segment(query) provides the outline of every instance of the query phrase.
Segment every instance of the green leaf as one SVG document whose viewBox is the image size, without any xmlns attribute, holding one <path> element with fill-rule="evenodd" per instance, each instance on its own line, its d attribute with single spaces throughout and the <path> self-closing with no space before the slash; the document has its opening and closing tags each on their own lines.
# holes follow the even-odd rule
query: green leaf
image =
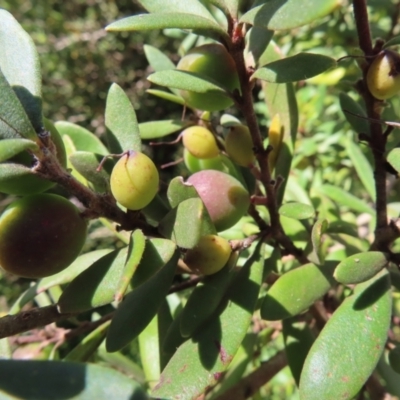
<svg viewBox="0 0 400 400">
<path fill-rule="evenodd" d="M 222 314 L 211 319 L 208 325 L 190 340 L 182 344 L 176 352 L 162 373 L 159 382 L 152 392 L 152 397 L 185 400 L 197 398 L 206 388 L 215 384 L 220 376 L 229 366 L 235 354 L 238 350 L 247 332 L 256 304 L 262 279 L 264 262 L 264 246 L 261 242 L 256 248 L 253 255 L 247 260 L 234 279 L 227 296 L 228 303 Z"/>
<path fill-rule="evenodd" d="M 369 122 L 365 119 L 367 116 L 365 110 L 354 100 L 347 94 L 343 92 L 339 94 L 340 106 L 347 120 L 356 133 L 370 134 L 370 127 Z M 361 117 L 357 117 L 358 114 Z"/>
<path fill-rule="evenodd" d="M 154 71 L 171 70 L 175 69 L 175 64 L 161 51 L 157 48 L 151 45 L 145 44 L 143 48 L 146 58 L 150 65 L 154 70 Z"/>
<path fill-rule="evenodd" d="M 105 123 L 107 130 L 107 140 L 109 144 L 110 151 L 113 153 L 119 153 L 130 150 L 141 151 L 141 141 L 139 128 L 135 111 L 128 97 L 120 86 L 115 83 L 110 88 L 107 97 L 105 115 Z"/>
<path fill-rule="evenodd" d="M 112 320 L 106 339 L 106 347 L 109 352 L 113 352 L 121 349 L 141 333 L 154 317 L 158 309 L 168 292 L 174 276 L 179 255 L 177 249 L 170 260 L 155 274 L 144 283 L 128 294 L 118 308 Z"/>
<path fill-rule="evenodd" d="M 399 374 L 400 372 L 400 346 L 397 346 L 391 350 L 389 354 L 389 362 L 392 369 Z"/>
<path fill-rule="evenodd" d="M 383 271 L 372 279 L 357 286 L 354 294 L 347 298 L 334 313 L 320 333 L 309 352 L 303 368 L 300 380 L 300 400 L 336 400 L 342 398 L 351 399 L 357 394 L 373 371 L 382 355 L 387 338 L 387 333 L 390 325 L 391 307 L 390 279 L 387 271 Z"/>
<path fill-rule="evenodd" d="M 33 40 L 12 15 L 4 9 L 0 9 L 0 68 L 6 79 L 14 91 L 23 107 L 35 131 L 40 132 L 43 125 L 42 117 L 41 82 L 40 61 Z M 24 134 L 25 137 L 29 137 Z"/>
<path fill-rule="evenodd" d="M 283 205 L 279 208 L 279 214 L 289 218 L 300 220 L 308 219 L 314 217 L 315 211 L 313 207 L 307 204 L 295 202 L 291 202 Z"/>
<path fill-rule="evenodd" d="M 386 266 L 389 264 L 389 254 L 377 251 L 369 251 L 367 252 L 355 254 L 340 262 L 336 268 L 334 274 L 335 279 L 339 282 L 345 284 L 354 284 L 366 281 L 374 276 Z"/>
<path fill-rule="evenodd" d="M 375 187 L 375 183 L 374 179 L 373 170 L 371 164 L 361 150 L 359 144 L 355 143 L 349 139 L 347 142 L 346 147 L 347 153 L 357 173 L 357 174 L 364 186 L 372 200 L 375 201 L 376 196 Z"/>
<path fill-rule="evenodd" d="M 248 51 L 249 55 L 253 60 L 253 62 L 250 61 L 252 65 L 259 66 L 259 60 L 261 56 L 264 52 L 268 46 L 274 34 L 274 31 L 266 29 L 263 27 L 252 27 L 247 35 L 248 45 Z"/>
<path fill-rule="evenodd" d="M 237 19 L 238 15 L 239 3 L 241 2 L 238 0 L 210 0 L 210 3 L 213 4 L 220 9 L 226 14 L 229 14 L 232 18 Z"/>
<path fill-rule="evenodd" d="M 152 121 L 141 123 L 139 125 L 140 135 L 142 139 L 155 139 L 163 137 L 183 129 L 193 124 L 187 121 L 177 120 L 165 120 L 163 121 Z"/>
<path fill-rule="evenodd" d="M 209 276 L 206 276 L 204 280 L 197 285 L 189 297 L 184 307 L 180 320 L 180 330 L 183 337 L 191 337 L 198 329 L 216 310 L 225 295 L 232 276 L 230 267 L 225 267 L 217 273 Z M 207 299 L 207 307 L 204 306 L 204 300 Z"/>
<path fill-rule="evenodd" d="M 386 48 L 400 44 L 400 36 L 396 36 L 392 38 L 385 43 L 384 42 L 383 48 Z"/>
<path fill-rule="evenodd" d="M 111 399 L 126 400 L 145 400 L 149 398 L 135 381 L 115 370 L 98 365 L 59 361 L 5 360 L 0 360 L 0 395 L 3 400 L 19 398 L 24 399 L 37 399 L 46 400 L 59 398 L 66 399 L 86 399 L 107 400 Z"/>
<path fill-rule="evenodd" d="M 312 252 L 307 256 L 309 261 L 313 262 L 318 265 L 322 265 L 325 259 L 325 255 L 323 251 L 323 238 L 322 236 L 326 231 L 328 227 L 328 221 L 324 219 L 318 219 L 313 226 L 311 234 L 311 238 Z"/>
<path fill-rule="evenodd" d="M 11 158 L 23 151 L 28 150 L 37 151 L 39 148 L 37 144 L 32 140 L 16 138 L 12 138 L 8 139 L 4 139 L 0 140 L 0 163 Z"/>
<path fill-rule="evenodd" d="M 196 0 L 170 0 L 167 2 L 163 3 L 163 7 L 160 7 L 160 4 L 158 0 L 140 0 L 138 1 L 149 13 L 158 13 L 162 14 L 169 13 L 187 13 L 196 15 L 215 21 L 212 15 L 207 9 L 200 1 Z"/>
<path fill-rule="evenodd" d="M 96 191 L 99 192 L 109 192 L 110 183 L 109 185 L 111 172 L 114 166 L 114 162 L 110 159 L 107 159 L 102 166 L 101 170 L 97 170 L 104 156 L 92 152 L 82 151 L 75 151 L 69 158 L 69 160 L 76 171 L 77 171 L 87 180 L 93 184 Z"/>
<path fill-rule="evenodd" d="M 146 243 L 146 239 L 143 233 L 140 229 L 136 229 L 131 235 L 130 238 L 129 249 L 127 259 L 123 273 L 121 276 L 115 296 L 115 301 L 121 301 L 137 269 L 138 268 L 144 253 Z"/>
<path fill-rule="evenodd" d="M 265 100 L 271 117 L 277 114 L 279 114 L 283 130 L 283 139 L 279 155 L 275 165 L 275 176 L 282 176 L 283 182 L 278 189 L 277 198 L 278 205 L 281 204 L 284 196 L 286 184 L 290 173 L 293 154 L 298 128 L 298 109 L 293 84 L 290 83 L 284 84 L 263 83 L 263 91 L 265 96 Z M 274 60 L 279 59 L 281 52 L 279 48 L 272 42 L 260 58 L 260 64 Z"/>
<path fill-rule="evenodd" d="M 23 293 L 13 305 L 8 314 L 15 314 L 21 311 L 23 307 L 37 295 L 55 286 L 68 283 L 89 267 L 100 258 L 113 251 L 109 249 L 99 249 L 79 256 L 68 268 L 54 275 L 40 279 L 36 284 Z"/>
<path fill-rule="evenodd" d="M 400 148 L 394 148 L 394 149 L 390 151 L 387 157 L 387 160 L 394 169 L 399 173 L 400 173 Z"/>
<path fill-rule="evenodd" d="M 335 265 L 328 264 L 321 267 L 311 263 L 309 263 L 285 273 L 274 283 L 265 296 L 260 308 L 261 317 L 266 320 L 279 320 L 295 316 L 307 310 L 314 302 L 322 297 L 330 288 L 333 282 L 332 276 Z"/>
<path fill-rule="evenodd" d="M 27 195 L 44 192 L 56 184 L 43 178 L 36 174 L 29 168 L 21 164 L 11 163 L 0 163 L 0 193 L 19 195 Z"/>
<path fill-rule="evenodd" d="M 329 14 L 338 4 L 336 0 L 324 0 L 326 1 L 314 0 L 303 1 L 295 0 L 271 0 L 262 2 L 266 4 L 255 7 L 246 13 L 240 18 L 240 22 L 249 24 L 274 30 L 283 30 L 296 28 L 310 23 Z"/>
<path fill-rule="evenodd" d="M 11 138 L 24 137 L 33 140 L 37 139 L 36 133 L 23 107 L 15 93 L 7 81 L 0 68 L 0 138 Z"/>
<path fill-rule="evenodd" d="M 71 282 L 63 292 L 59 300 L 58 305 L 60 312 L 79 312 L 92 309 L 109 303 L 113 301 L 116 290 L 126 262 L 128 251 L 128 246 L 120 250 L 116 250 L 107 254 L 98 260 Z"/>
<path fill-rule="evenodd" d="M 282 322 L 282 331 L 284 339 L 286 355 L 289 367 L 297 385 L 299 384 L 301 371 L 307 355 L 315 339 L 315 337 L 310 328 L 307 322 L 298 321 L 297 317 L 284 319 Z"/>
<path fill-rule="evenodd" d="M 182 177 L 179 176 L 172 179 L 169 184 L 167 192 L 167 196 L 169 203 L 172 208 L 176 207 L 182 202 L 188 199 L 195 198 L 200 198 L 194 186 L 185 184 L 185 183 Z"/>
<path fill-rule="evenodd" d="M 185 105 L 185 102 L 183 98 L 174 94 L 165 91 L 154 89 L 147 89 L 146 92 L 156 96 L 165 100 L 169 101 L 182 105 L 182 106 Z"/>
<path fill-rule="evenodd" d="M 151 202 L 144 208 L 141 211 L 148 220 L 149 224 L 157 225 L 166 215 L 170 210 L 170 208 L 161 196 L 157 193 Z"/>
<path fill-rule="evenodd" d="M 159 231 L 163 236 L 172 240 L 180 247 L 188 249 L 193 248 L 198 242 L 201 236 L 209 234 L 216 234 L 216 230 L 204 205 L 200 198 L 190 198 L 179 203 L 178 206 L 171 210 L 159 224 Z"/>
<path fill-rule="evenodd" d="M 66 135 L 70 137 L 74 145 L 76 150 L 81 151 L 86 151 L 96 153 L 103 155 L 109 154 L 108 150 L 103 144 L 93 133 L 86 129 L 76 124 L 70 122 L 64 121 L 59 121 L 54 124 L 56 128 L 62 137 Z"/>
<path fill-rule="evenodd" d="M 330 198 L 340 205 L 345 206 L 353 210 L 358 212 L 367 213 L 371 215 L 375 215 L 375 210 L 371 207 L 364 201 L 353 195 L 347 191 L 335 186 L 329 184 L 325 184 L 320 188 L 322 193 Z"/>
<path fill-rule="evenodd" d="M 217 93 L 226 95 L 226 97 L 229 97 L 226 90 L 215 82 L 206 78 L 202 75 L 187 71 L 173 70 L 168 70 L 166 71 L 160 71 L 149 75 L 147 79 L 151 82 L 158 85 L 201 93 L 208 93 L 212 95 Z"/>
<path fill-rule="evenodd" d="M 112 321 L 106 321 L 99 326 L 82 339 L 80 343 L 71 350 L 63 359 L 63 361 L 73 361 L 82 362 L 89 361 L 92 356 L 104 340 L 109 326 Z"/>
<path fill-rule="evenodd" d="M 214 21 L 208 18 L 188 13 L 176 12 L 167 13 L 163 12 L 164 13 L 143 14 L 127 17 L 112 23 L 106 27 L 106 30 L 110 32 L 135 31 L 140 31 L 171 28 L 182 29 L 189 29 L 198 31 L 209 30 L 216 32 L 220 37 L 228 38 L 227 32 L 219 25 Z"/>
<path fill-rule="evenodd" d="M 336 61 L 332 58 L 320 54 L 300 53 L 294 56 L 285 58 L 281 60 L 274 61 L 261 67 L 254 72 L 251 79 L 257 78 L 263 80 L 273 83 L 286 83 L 299 81 L 308 79 L 336 66 Z"/>
</svg>

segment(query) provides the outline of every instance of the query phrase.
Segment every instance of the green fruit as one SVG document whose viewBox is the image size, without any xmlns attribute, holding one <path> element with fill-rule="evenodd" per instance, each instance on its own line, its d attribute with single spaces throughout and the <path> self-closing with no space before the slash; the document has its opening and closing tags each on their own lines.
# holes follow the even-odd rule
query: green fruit
<svg viewBox="0 0 400 400">
<path fill-rule="evenodd" d="M 192 49 L 181 59 L 177 66 L 177 69 L 195 73 L 201 75 L 205 78 L 213 81 L 231 92 L 240 87 L 238 76 L 234 60 L 225 48 L 225 47 L 219 44 L 214 43 L 203 45 Z M 200 93 L 182 90 L 181 94 L 188 106 L 202 110 L 211 111 L 220 111 L 230 106 L 234 103 L 230 98 L 219 92 Z"/>
<path fill-rule="evenodd" d="M 367 76 L 367 85 L 369 90 L 374 97 L 381 100 L 385 100 L 395 95 L 400 92 L 400 55 L 390 50 L 382 50 L 375 58 L 368 69 Z"/>
<path fill-rule="evenodd" d="M 34 156 L 26 151 L 24 151 L 6 162 L 0 164 L 0 192 L 3 193 L 22 196 L 32 194 L 40 193 L 49 189 L 55 185 L 55 183 L 47 180 L 33 173 L 30 169 L 34 164 L 35 160 Z M 44 128 L 49 131 L 56 150 L 58 161 L 65 168 L 67 161 L 65 148 L 61 136 L 51 121 L 44 118 Z"/>
<path fill-rule="evenodd" d="M 22 277 L 33 278 L 39 278 L 49 276 L 57 273 L 69 266 L 79 254 L 85 241 L 87 229 L 85 220 L 81 217 L 77 208 L 70 202 L 61 196 L 49 194 L 36 194 L 25 197 L 10 204 L 0 216 L 0 266 L 6 271 Z"/>
<path fill-rule="evenodd" d="M 118 160 L 112 171 L 110 179 L 111 191 L 116 200 L 123 206 L 131 210 L 140 210 L 149 204 L 153 199 L 158 191 L 159 179 L 159 175 L 156 166 L 150 158 L 141 152 L 135 151 L 130 151 Z"/>
<path fill-rule="evenodd" d="M 204 127 L 200 126 L 192 126 L 184 130 L 182 133 L 181 133 L 184 147 L 195 157 L 199 159 L 209 159 L 217 157 L 219 153 L 219 150 L 214 136 L 211 131 Z"/>
<path fill-rule="evenodd" d="M 231 126 L 230 130 L 225 139 L 225 147 L 226 151 L 230 158 L 234 161 L 239 165 L 244 167 L 248 167 L 253 165 L 255 160 L 255 156 L 253 150 L 253 143 L 248 127 L 244 125 L 239 125 L 235 126 Z"/>
<path fill-rule="evenodd" d="M 229 228 L 238 222 L 242 216 L 246 213 L 250 203 L 250 198 L 248 192 L 238 180 L 230 175 L 216 170 L 204 170 L 194 174 L 188 178 L 187 182 L 193 185 L 204 203 L 217 230 L 221 231 Z"/>
<path fill-rule="evenodd" d="M 231 253 L 231 248 L 229 242 L 225 239 L 216 235 L 206 235 L 201 237 L 197 245 L 193 248 L 187 251 L 184 260 L 190 270 L 197 274 L 209 275 L 214 274 L 222 269 L 228 261 Z"/>
</svg>

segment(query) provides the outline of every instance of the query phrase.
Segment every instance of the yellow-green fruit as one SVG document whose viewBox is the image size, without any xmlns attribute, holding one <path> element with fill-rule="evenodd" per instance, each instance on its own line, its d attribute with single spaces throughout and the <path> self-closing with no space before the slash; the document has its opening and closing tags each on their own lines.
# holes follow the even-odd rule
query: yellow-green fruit
<svg viewBox="0 0 400 400">
<path fill-rule="evenodd" d="M 218 156 L 219 150 L 214 136 L 211 131 L 204 127 L 200 126 L 192 126 L 187 128 L 181 133 L 184 147 L 195 157 L 199 159 L 209 159 Z"/>
<path fill-rule="evenodd" d="M 78 209 L 70 202 L 61 196 L 50 194 L 36 194 L 25 197 L 10 204 L 0 216 L 0 266 L 6 271 L 22 277 L 33 278 L 39 278 L 48 276 L 58 273 L 70 265 L 79 254 L 85 241 L 87 230 L 86 222 L 81 216 Z"/>
<path fill-rule="evenodd" d="M 229 242 L 225 239 L 216 235 L 208 235 L 201 237 L 197 245 L 193 248 L 187 251 L 184 260 L 186 264 L 193 272 L 197 274 L 210 275 L 215 273 L 222 269 L 228 261 L 231 253 L 231 248 Z"/>
<path fill-rule="evenodd" d="M 400 92 L 400 55 L 390 50 L 382 50 L 375 58 L 368 69 L 367 76 L 367 85 L 369 90 L 374 97 L 381 100 L 385 100 L 395 95 Z"/>
<path fill-rule="evenodd" d="M 224 46 L 216 43 L 202 45 L 192 49 L 181 59 L 177 66 L 177 69 L 195 73 L 201 75 L 205 78 L 213 81 L 227 90 L 231 92 L 240 87 L 235 62 Z M 217 111 L 225 109 L 233 104 L 232 99 L 222 93 L 213 91 L 202 93 L 182 90 L 181 94 L 188 106 L 198 109 L 208 111 Z"/>
<path fill-rule="evenodd" d="M 140 210 L 149 204 L 153 199 L 158 191 L 159 179 L 159 175 L 156 166 L 150 158 L 141 152 L 135 151 L 130 151 L 119 159 L 112 171 L 110 179 L 111 191 L 116 200 L 122 205 L 128 209 L 133 210 Z"/>
<path fill-rule="evenodd" d="M 255 158 L 253 150 L 253 144 L 251 136 L 248 127 L 244 125 L 238 125 L 236 126 L 232 126 L 230 130 L 225 139 L 225 148 L 227 153 L 231 159 L 241 166 L 246 167 L 252 166 L 254 164 Z"/>
</svg>

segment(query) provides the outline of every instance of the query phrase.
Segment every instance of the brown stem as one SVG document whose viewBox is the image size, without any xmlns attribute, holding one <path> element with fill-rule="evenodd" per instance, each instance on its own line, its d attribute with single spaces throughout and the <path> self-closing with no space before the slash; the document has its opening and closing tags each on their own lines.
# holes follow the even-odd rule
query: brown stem
<svg viewBox="0 0 400 400">
<path fill-rule="evenodd" d="M 252 396 L 264 385 L 278 373 L 282 369 L 287 365 L 286 355 L 285 355 L 284 351 L 280 351 L 268 361 L 261 364 L 261 366 L 247 376 L 242 379 L 224 393 L 218 397 L 218 400 L 243 400 Z"/>
<path fill-rule="evenodd" d="M 388 243 L 382 243 L 379 237 L 382 230 L 386 230 L 388 225 L 387 210 L 386 175 L 386 171 L 385 166 L 386 162 L 385 155 L 386 141 L 387 139 L 383 132 L 381 124 L 371 124 L 370 129 L 371 135 L 369 143 L 374 159 L 374 171 L 376 198 L 376 216 L 375 243 L 374 247 L 384 250 Z M 366 64 L 362 66 L 363 72 L 363 81 L 360 86 L 360 90 L 365 102 L 368 117 L 380 120 L 381 102 L 373 97 L 369 91 L 365 82 L 367 73 L 371 59 L 370 57 L 374 55 L 369 24 L 366 0 L 353 0 L 353 6 L 360 48 L 362 49 L 366 57 Z"/>
</svg>

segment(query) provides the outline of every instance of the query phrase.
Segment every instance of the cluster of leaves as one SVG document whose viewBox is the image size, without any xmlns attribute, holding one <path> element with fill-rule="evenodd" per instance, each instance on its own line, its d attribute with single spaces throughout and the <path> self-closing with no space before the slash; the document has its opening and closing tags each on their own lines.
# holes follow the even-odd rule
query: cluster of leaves
<svg viewBox="0 0 400 400">
<path fill-rule="evenodd" d="M 218 0 L 208 1 L 191 0 L 162 2 L 141 0 L 146 13 L 118 20 L 107 27 L 107 32 L 131 32 L 170 29 L 186 31 L 181 48 L 186 49 L 212 40 L 223 44 L 234 58 L 242 85 L 238 93 L 229 93 L 215 82 L 177 70 L 173 62 L 154 46 L 145 45 L 145 54 L 154 72 L 146 79 L 163 88 L 148 91 L 166 103 L 185 104 L 178 90 L 219 93 L 234 100 L 236 116 L 249 127 L 258 164 L 252 171 L 257 178 L 253 193 L 254 204 L 240 222 L 220 235 L 231 240 L 232 248 L 241 250 L 237 263 L 203 279 L 176 273 L 183 249 L 192 249 L 203 235 L 216 232 L 206 209 L 196 192 L 178 177 L 170 179 L 153 201 L 138 214 L 118 209 L 107 192 L 113 161 L 106 162 L 101 172 L 96 171 L 103 156 L 130 150 L 142 151 L 142 140 L 156 140 L 199 122 L 200 110 L 188 109 L 185 118 L 139 122 L 130 98 L 116 82 L 107 91 L 104 117 L 106 145 L 90 131 L 70 122 L 60 121 L 55 124 L 66 148 L 68 170 L 63 169 L 52 154 L 43 150 L 42 132 L 43 120 L 41 78 L 37 52 L 29 36 L 9 13 L 0 9 L 0 139 L 0 185 L 17 178 L 21 172 L 42 177 L 59 184 L 50 190 L 77 197 L 90 217 L 98 220 L 126 245 L 121 248 L 98 249 L 84 253 L 63 272 L 37 281 L 10 307 L 9 316 L 0 319 L 1 338 L 63 318 L 74 327 L 67 335 L 80 340 L 60 351 L 54 348 L 49 362 L 12 360 L 9 340 L 0 339 L 0 393 L 10 396 L 51 398 L 56 395 L 96 398 L 147 398 L 146 389 L 157 398 L 192 399 L 206 393 L 207 398 L 242 398 L 252 395 L 287 364 L 291 373 L 282 375 L 306 399 L 354 398 L 366 384 L 371 393 L 382 388 L 376 377 L 379 372 L 387 391 L 399 396 L 400 389 L 394 378 L 398 367 L 397 291 L 400 287 L 397 252 L 399 232 L 394 220 L 389 225 L 387 216 L 397 217 L 400 203 L 381 185 L 387 171 L 379 169 L 386 157 L 396 172 L 398 131 L 391 132 L 387 143 L 376 139 L 386 137 L 378 124 L 371 124 L 361 117 L 381 117 L 372 113 L 374 100 L 368 92 L 345 94 L 352 85 L 342 80 L 342 94 L 330 87 L 344 77 L 350 80 L 359 74 L 358 69 L 338 67 L 334 58 L 346 54 L 343 31 L 355 45 L 355 27 L 348 11 L 334 1 L 258 1 L 248 9 L 239 7 L 239 1 Z M 33 168 L 22 167 L 8 168 L 8 159 L 29 148 L 39 163 Z M 221 140 L 223 128 L 238 120 L 229 113 L 213 114 L 208 120 Z M 272 120 L 279 114 L 279 142 L 273 142 Z M 231 171 L 245 182 L 250 169 L 233 166 Z M 272 168 L 268 144 L 281 149 Z M 358 25 L 369 23 L 357 16 L 365 3 L 354 1 Z M 261 389 L 260 395 L 271 397 L 278 384 Z M 390 17 L 379 28 L 394 35 Z M 139 367 L 123 354 L 130 345 Z M 95 363 L 104 362 L 125 372 L 130 377 Z M 78 315 L 86 319 L 89 334 L 75 319 Z M 327 56 L 326 40 L 339 47 Z M 26 311 L 22 308 L 34 300 L 40 308 Z M 394 108 L 386 107 L 385 115 L 395 116 Z M 386 349 L 393 349 L 389 367 Z M 288 398 L 292 393 L 276 394 L 276 398 Z M 113 221 L 129 234 L 114 229 Z M 37 315 L 38 322 L 25 325 Z M 368 62 L 360 63 L 365 72 Z M 304 84 L 311 77 L 315 83 Z"/>
</svg>

